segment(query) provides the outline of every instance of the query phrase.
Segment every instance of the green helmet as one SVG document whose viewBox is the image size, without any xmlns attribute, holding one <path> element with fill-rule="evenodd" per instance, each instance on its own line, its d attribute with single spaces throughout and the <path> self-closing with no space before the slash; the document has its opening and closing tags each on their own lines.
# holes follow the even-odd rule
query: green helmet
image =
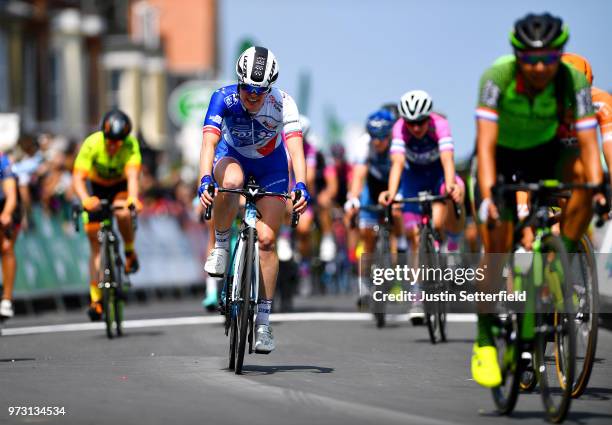
<svg viewBox="0 0 612 425">
<path fill-rule="evenodd" d="M 561 18 L 553 16 L 548 13 L 545 13 L 540 15 L 530 14 L 516 21 L 513 29 L 510 34 L 510 40 L 513 47 L 518 50 L 541 49 L 551 48 L 556 49 L 561 49 L 565 44 L 569 37 L 569 32 L 568 28 L 563 22 Z"/>
</svg>

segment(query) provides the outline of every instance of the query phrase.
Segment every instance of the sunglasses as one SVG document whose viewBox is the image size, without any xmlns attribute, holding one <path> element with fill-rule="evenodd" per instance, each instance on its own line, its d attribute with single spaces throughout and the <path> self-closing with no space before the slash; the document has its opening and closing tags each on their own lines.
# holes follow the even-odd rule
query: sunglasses
<svg viewBox="0 0 612 425">
<path fill-rule="evenodd" d="M 258 87 L 246 84 L 239 84 L 238 87 L 241 90 L 245 91 L 250 94 L 260 95 L 269 93 L 271 89 L 271 87 Z"/>
<path fill-rule="evenodd" d="M 556 51 L 536 52 L 526 52 L 516 51 L 516 55 L 519 61 L 523 63 L 531 65 L 535 65 L 541 61 L 545 66 L 559 62 L 563 52 L 555 50 Z"/>
<path fill-rule="evenodd" d="M 425 117 L 425 118 L 418 120 L 413 121 L 409 121 L 405 120 L 406 124 L 410 126 L 421 126 L 425 124 L 428 121 L 429 117 Z"/>
<path fill-rule="evenodd" d="M 121 139 L 108 139 L 107 137 L 106 142 L 107 144 L 112 145 L 122 144 L 123 142 L 123 140 Z"/>
</svg>

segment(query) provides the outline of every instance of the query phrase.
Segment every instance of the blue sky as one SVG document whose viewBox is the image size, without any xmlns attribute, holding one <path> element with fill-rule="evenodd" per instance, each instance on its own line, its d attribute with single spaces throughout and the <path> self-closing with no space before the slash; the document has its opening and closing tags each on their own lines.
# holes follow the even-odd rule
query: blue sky
<svg viewBox="0 0 612 425">
<path fill-rule="evenodd" d="M 219 0 L 221 78 L 234 79 L 233 70 L 240 39 L 249 37 L 272 50 L 279 60 L 280 74 L 277 86 L 294 96 L 298 93 L 298 75 L 303 72 L 311 73 L 311 88 L 309 114 L 318 133 L 324 134 L 324 108 L 331 105 L 343 123 L 362 123 L 367 115 L 385 102 L 397 101 L 404 92 L 417 88 L 427 90 L 434 98 L 434 108 L 448 115 L 459 158 L 466 156 L 472 150 L 475 131 L 473 113 L 480 75 L 495 58 L 511 51 L 508 42 L 508 33 L 515 20 L 529 12 L 548 11 L 563 18 L 570 28 L 570 40 L 566 49 L 585 55 L 590 60 L 594 70 L 595 85 L 608 90 L 612 89 L 612 60 L 609 21 L 612 16 L 612 0 L 509 1 L 439 0 L 418 1 L 408 0 Z"/>
</svg>

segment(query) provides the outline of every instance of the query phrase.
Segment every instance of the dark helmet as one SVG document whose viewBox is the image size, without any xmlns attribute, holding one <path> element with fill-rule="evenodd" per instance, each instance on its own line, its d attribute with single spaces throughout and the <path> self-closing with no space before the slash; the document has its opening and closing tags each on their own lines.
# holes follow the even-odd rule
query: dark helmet
<svg viewBox="0 0 612 425">
<path fill-rule="evenodd" d="M 569 37 L 569 32 L 568 28 L 563 22 L 561 18 L 553 16 L 548 13 L 545 13 L 540 15 L 530 14 L 516 21 L 513 29 L 510 35 L 510 41 L 514 48 L 518 50 L 553 48 L 558 49 L 563 48 Z"/>
<path fill-rule="evenodd" d="M 106 139 L 115 140 L 123 140 L 129 135 L 132 129 L 131 121 L 125 113 L 118 109 L 113 109 L 105 114 L 102 120 L 101 127 L 101 131 L 103 132 Z"/>
</svg>

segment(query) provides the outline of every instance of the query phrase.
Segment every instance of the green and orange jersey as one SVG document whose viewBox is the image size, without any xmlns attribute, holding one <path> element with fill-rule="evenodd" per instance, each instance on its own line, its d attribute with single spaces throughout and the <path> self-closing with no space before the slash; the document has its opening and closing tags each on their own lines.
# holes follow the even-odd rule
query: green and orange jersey
<svg viewBox="0 0 612 425">
<path fill-rule="evenodd" d="M 74 173 L 79 174 L 98 184 L 106 186 L 111 186 L 126 180 L 126 171 L 131 168 L 139 169 L 142 161 L 138 140 L 134 137 L 130 135 L 126 137 L 118 151 L 112 156 L 107 152 L 105 140 L 103 133 L 99 131 L 90 135 L 84 140 L 74 164 Z"/>
<path fill-rule="evenodd" d="M 593 108 L 590 87 L 584 75 L 570 66 L 560 63 L 563 80 L 564 93 L 557 93 L 558 88 L 554 81 L 532 98 L 527 95 L 524 81 L 519 73 L 515 58 L 508 57 L 486 70 L 481 79 L 478 103 L 476 114 L 477 118 L 497 122 L 499 127 L 498 136 L 498 145 L 517 150 L 533 148 L 556 139 L 562 119 L 559 110 L 559 98 L 563 102 L 561 106 L 570 114 L 573 126 L 578 131 L 596 127 L 597 123 Z"/>
<path fill-rule="evenodd" d="M 596 87 L 591 87 L 591 93 L 594 107 L 603 143 L 612 142 L 612 95 L 606 91 L 600 89 Z"/>
</svg>

